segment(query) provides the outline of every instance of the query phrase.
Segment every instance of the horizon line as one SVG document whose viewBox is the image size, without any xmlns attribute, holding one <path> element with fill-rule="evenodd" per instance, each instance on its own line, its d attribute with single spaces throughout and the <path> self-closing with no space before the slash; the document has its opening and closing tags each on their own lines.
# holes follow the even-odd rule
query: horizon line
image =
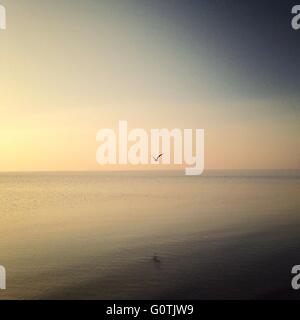
<svg viewBox="0 0 300 320">
<path fill-rule="evenodd" d="M 0 169 L 0 174 L 7 173 L 56 173 L 60 172 L 67 173 L 101 173 L 110 172 L 108 173 L 117 172 L 170 172 L 180 172 L 185 170 L 183 169 L 142 169 L 126 170 L 118 169 L 96 170 L 84 170 L 86 169 L 80 170 L 68 170 L 64 169 L 60 170 L 46 170 L 42 169 L 44 170 L 13 170 L 1 171 Z M 208 169 L 204 170 L 204 173 L 210 171 L 300 171 L 300 168 L 277 168 L 273 169 L 267 168 L 261 168 L 257 169 L 249 168 L 237 169 L 233 169 L 229 168 L 231 169 Z"/>
</svg>

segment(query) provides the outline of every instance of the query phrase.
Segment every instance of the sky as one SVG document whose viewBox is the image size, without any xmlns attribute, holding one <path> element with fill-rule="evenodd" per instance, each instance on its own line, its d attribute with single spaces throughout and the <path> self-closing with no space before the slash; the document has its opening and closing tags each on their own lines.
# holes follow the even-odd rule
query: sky
<svg viewBox="0 0 300 320">
<path fill-rule="evenodd" d="M 295 2 L 285 0 L 261 1 L 213 0 L 131 0 L 85 0 L 0 0 L 7 10 L 7 30 L 0 32 L 0 171 L 106 170 L 96 163 L 96 151 L 99 145 L 96 141 L 97 130 L 104 128 L 116 128 L 119 120 L 127 120 L 130 128 L 205 128 L 205 169 L 300 169 L 300 32 L 291 28 L 291 10 Z"/>
</svg>

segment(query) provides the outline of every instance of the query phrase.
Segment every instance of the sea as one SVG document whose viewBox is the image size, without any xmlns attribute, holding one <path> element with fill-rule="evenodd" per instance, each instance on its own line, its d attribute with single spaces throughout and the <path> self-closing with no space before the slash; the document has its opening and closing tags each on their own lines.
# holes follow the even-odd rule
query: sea
<svg viewBox="0 0 300 320">
<path fill-rule="evenodd" d="M 183 171 L 73 172 L 50 172 L 0 173 L 0 264 L 6 268 L 6 290 L 0 290 L 0 299 L 64 299 L 94 300 L 99 299 L 175 299 L 300 299 L 300 290 L 293 290 L 291 283 L 294 276 L 291 272 L 294 265 L 300 265 L 300 171 L 285 170 L 263 171 L 245 171 L 208 171 L 200 176 L 185 176 Z"/>
</svg>

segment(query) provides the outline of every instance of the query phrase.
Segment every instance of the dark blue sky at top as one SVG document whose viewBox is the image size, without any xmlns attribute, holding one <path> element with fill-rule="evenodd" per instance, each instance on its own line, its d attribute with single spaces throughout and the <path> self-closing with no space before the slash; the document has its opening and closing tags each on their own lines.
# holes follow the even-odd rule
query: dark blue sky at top
<svg viewBox="0 0 300 320">
<path fill-rule="evenodd" d="M 195 45 L 203 46 L 203 37 L 206 41 L 205 45 L 215 52 L 215 59 L 219 59 L 227 70 L 233 70 L 238 75 L 237 79 L 242 82 L 244 87 L 254 91 L 259 95 L 264 96 L 280 97 L 287 96 L 297 99 L 300 95 L 300 31 L 293 30 L 291 26 L 291 9 L 298 1 L 280 0 L 259 0 L 254 1 L 236 0 L 145 0 L 142 5 L 153 12 L 157 18 L 165 21 L 181 29 L 192 40 Z"/>
</svg>

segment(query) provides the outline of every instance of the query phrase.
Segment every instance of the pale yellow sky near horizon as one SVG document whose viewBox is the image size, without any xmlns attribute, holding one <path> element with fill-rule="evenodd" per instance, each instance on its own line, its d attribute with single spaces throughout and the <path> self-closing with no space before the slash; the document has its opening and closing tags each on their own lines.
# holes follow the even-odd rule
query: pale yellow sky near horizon
<svg viewBox="0 0 300 320">
<path fill-rule="evenodd" d="M 96 161 L 96 151 L 99 145 L 96 141 L 96 134 L 99 129 L 116 127 L 119 120 L 128 120 L 130 130 L 134 128 L 205 128 L 205 169 L 300 169 L 299 111 L 282 108 L 292 102 L 293 97 L 273 97 L 246 96 L 241 93 L 238 74 L 225 72 L 222 60 L 214 61 L 204 41 L 202 48 L 194 48 L 188 37 L 171 30 L 167 23 L 146 13 L 143 20 L 143 9 L 112 2 L 100 5 L 88 0 L 85 7 L 78 2 L 63 1 L 55 6 L 48 2 L 43 2 L 36 6 L 36 1 L 22 1 L 16 2 L 2 1 L 9 13 L 8 29 L 0 34 L 0 171 L 104 170 L 109 168 L 99 166 Z M 136 169 L 129 165 L 127 169 Z"/>
</svg>

